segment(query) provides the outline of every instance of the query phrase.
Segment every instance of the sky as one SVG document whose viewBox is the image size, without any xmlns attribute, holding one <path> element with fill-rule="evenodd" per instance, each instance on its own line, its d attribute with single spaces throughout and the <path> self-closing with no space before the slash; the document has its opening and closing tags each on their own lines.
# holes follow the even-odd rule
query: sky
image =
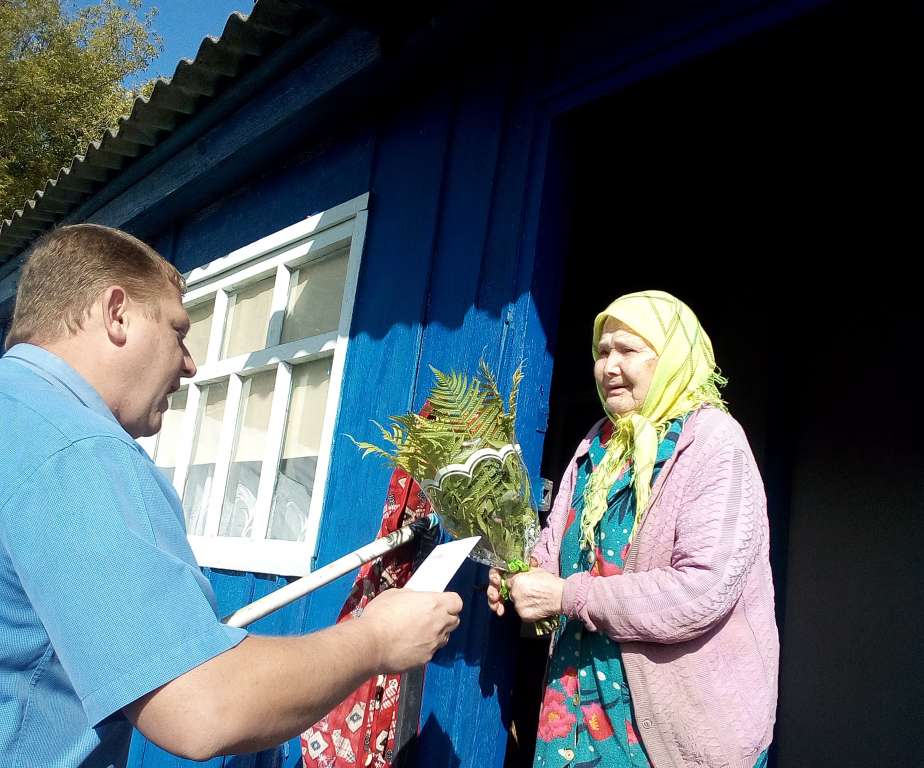
<svg viewBox="0 0 924 768">
<path fill-rule="evenodd" d="M 126 81 L 125 86 L 130 87 L 158 76 L 171 77 L 180 58 L 193 59 L 203 39 L 210 35 L 219 37 L 230 14 L 237 11 L 248 15 L 253 7 L 253 0 L 144 0 L 143 5 L 145 12 L 153 6 L 159 10 L 153 26 L 163 40 L 163 51 L 147 70 Z M 76 0 L 69 4 L 78 8 L 94 4 L 92 0 Z M 120 0 L 120 5 L 127 5 Z"/>
</svg>

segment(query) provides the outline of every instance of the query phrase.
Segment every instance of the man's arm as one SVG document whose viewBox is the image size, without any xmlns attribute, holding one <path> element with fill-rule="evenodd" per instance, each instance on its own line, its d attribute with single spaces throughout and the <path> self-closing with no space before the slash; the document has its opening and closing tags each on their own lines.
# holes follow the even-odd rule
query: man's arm
<svg viewBox="0 0 924 768">
<path fill-rule="evenodd" d="M 164 749 L 181 756 L 201 761 L 220 754 L 253 752 L 274 746 L 305 731 L 364 681 L 376 673 L 400 672 L 426 663 L 458 625 L 462 602 L 456 593 L 419 593 L 390 589 L 369 603 L 360 617 L 309 635 L 294 637 L 263 637 L 250 635 L 233 648 L 213 658 L 132 703 L 124 709 L 128 718 L 144 735 Z"/>
</svg>

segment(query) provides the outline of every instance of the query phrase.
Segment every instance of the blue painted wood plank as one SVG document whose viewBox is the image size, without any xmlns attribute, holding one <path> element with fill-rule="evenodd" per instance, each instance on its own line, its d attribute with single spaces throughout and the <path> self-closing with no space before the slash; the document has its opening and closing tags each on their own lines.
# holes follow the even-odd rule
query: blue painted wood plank
<svg viewBox="0 0 924 768">
<path fill-rule="evenodd" d="M 266 616 L 249 626 L 248 630 L 255 634 L 277 636 L 299 634 L 301 630 L 300 624 L 305 610 L 302 601 L 296 601 Z M 287 751 L 284 745 L 252 754 L 225 757 L 223 768 L 274 768 L 282 764 L 283 752 Z M 251 600 L 257 600 L 285 586 L 290 580 L 283 577 L 258 574 L 253 574 L 253 592 Z"/>
<path fill-rule="evenodd" d="M 224 758 L 218 757 L 211 760 L 198 762 L 179 758 L 165 751 L 145 739 L 143 745 L 138 743 L 139 751 L 136 751 L 136 741 L 133 742 L 129 760 L 127 765 L 131 768 L 136 765 L 146 768 L 221 768 Z"/>
<path fill-rule="evenodd" d="M 525 43 L 521 49 L 512 52 L 510 66 L 516 69 L 516 90 L 512 93 L 504 124 L 500 163 L 491 206 L 492 214 L 483 263 L 482 276 L 476 303 L 480 311 L 474 316 L 474 334 L 483 335 L 491 332 L 491 319 L 500 314 L 501 341 L 497 365 L 499 380 L 509 382 L 515 368 L 522 363 L 525 377 L 520 393 L 517 427 L 517 435 L 533 480 L 538 478 L 538 460 L 541 455 L 542 435 L 536 431 L 543 395 L 542 381 L 550 374 L 551 360 L 524 345 L 526 309 L 532 300 L 530 293 L 534 264 L 532 250 L 534 243 L 524 240 L 524 226 L 537 199 L 536 192 L 542 188 L 544 168 L 544 144 L 536 138 L 541 137 L 548 118 L 537 105 L 538 84 L 533 73 L 540 72 L 545 45 L 544 40 L 536 39 Z M 550 285 L 555 285 L 554 276 L 548 275 Z"/>
<path fill-rule="evenodd" d="M 204 264 L 319 212 L 369 191 L 376 136 L 373 129 L 364 128 L 343 132 L 336 143 L 306 150 L 302 159 L 294 164 L 289 156 L 269 163 L 264 175 L 243 188 L 235 188 L 212 202 L 209 206 L 182 219 L 177 228 L 175 263 L 182 272 Z"/>
<path fill-rule="evenodd" d="M 82 221 L 133 186 L 143 182 L 152 172 L 182 149 L 217 125 L 228 122 L 232 114 L 259 93 L 266 90 L 268 84 L 281 79 L 294 62 L 303 59 L 305 50 L 318 46 L 318 41 L 330 33 L 330 25 L 324 22 L 303 30 L 252 65 L 250 71 L 235 82 L 234 87 L 215 96 L 201 109 L 162 139 L 158 145 L 132 162 L 130 166 L 69 216 L 69 220 Z"/>
<path fill-rule="evenodd" d="M 488 311 L 476 306 L 484 278 L 486 239 L 490 226 L 506 109 L 511 87 L 508 76 L 499 73 L 489 61 L 494 76 L 472 69 L 466 82 L 460 83 L 446 178 L 421 357 L 421 371 L 415 394 L 415 407 L 421 406 L 434 379 L 427 366 L 474 372 L 482 355 L 496 370 L 502 337 L 501 324 L 509 294 Z M 497 743 L 506 744 L 506 733 L 499 708 L 498 690 L 510 686 L 507 671 L 511 666 L 486 664 L 487 657 L 512 645 L 494 638 L 483 592 L 478 587 L 486 582 L 486 569 L 469 561 L 456 576 L 449 588 L 460 593 L 465 604 L 461 624 L 448 645 L 427 668 L 421 712 L 421 738 L 417 753 L 419 765 L 436 766 L 476 765 L 485 766 L 501 765 L 493 757 Z"/>
<path fill-rule="evenodd" d="M 256 599 L 255 594 L 255 579 L 254 574 L 207 568 L 204 570 L 216 595 L 219 616 L 225 616 Z"/>
<path fill-rule="evenodd" d="M 829 4 L 832 0 L 790 0 L 778 2 L 759 0 L 728 0 L 707 4 L 673 0 L 669 3 L 638 6 L 633 12 L 617 11 L 602 3 L 574 20 L 572 25 L 562 27 L 560 36 L 549 50 L 549 79 L 546 86 L 545 103 L 550 113 L 562 114 L 633 83 L 663 72 L 683 62 L 718 49 L 763 29 L 782 23 Z"/>
<path fill-rule="evenodd" d="M 420 408 L 433 381 L 428 366 L 474 370 L 482 351 L 477 344 L 473 347 L 466 328 L 476 304 L 491 208 L 505 108 L 509 89 L 508 78 L 499 72 L 489 79 L 486 73 L 475 69 L 467 81 L 459 85 L 453 113 L 452 139 L 447 158 L 444 183 L 422 343 L 421 371 L 414 393 L 414 406 Z M 495 346 L 490 338 L 482 339 L 482 346 Z M 496 350 L 492 348 L 487 357 L 493 363 Z"/>
<path fill-rule="evenodd" d="M 318 101 L 377 61 L 381 54 L 378 37 L 366 31 L 355 29 L 349 31 L 291 74 L 267 88 L 238 110 L 233 117 L 214 128 L 191 145 L 181 150 L 124 193 L 83 219 L 119 227 L 152 213 L 153 206 L 165 207 L 175 215 L 191 205 L 199 205 L 222 191 L 221 187 L 233 179 L 239 184 L 241 175 L 253 171 L 278 152 L 278 148 L 304 132 L 308 124 L 319 117 Z M 176 201 L 171 208 L 165 204 Z"/>
<path fill-rule="evenodd" d="M 336 425 L 331 468 L 317 560 L 322 565 L 371 540 L 377 532 L 390 470 L 381 462 L 365 460 L 344 434 L 366 437 L 374 435 L 369 420 L 407 411 L 411 404 L 439 205 L 450 118 L 450 103 L 441 94 L 433 102 L 413 106 L 384 127 L 376 151 L 368 225 L 345 371 L 340 414 Z M 348 576 L 312 595 L 307 630 L 325 626 L 334 621 L 353 580 Z"/>
</svg>

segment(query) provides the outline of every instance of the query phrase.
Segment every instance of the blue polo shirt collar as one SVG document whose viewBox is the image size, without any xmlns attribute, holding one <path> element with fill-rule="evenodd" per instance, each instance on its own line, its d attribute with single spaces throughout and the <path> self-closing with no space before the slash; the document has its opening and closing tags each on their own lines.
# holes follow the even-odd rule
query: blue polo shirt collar
<svg viewBox="0 0 924 768">
<path fill-rule="evenodd" d="M 111 410 L 99 394 L 79 373 L 60 357 L 42 347 L 27 343 L 21 343 L 12 347 L 4 356 L 25 365 L 33 370 L 51 385 L 64 392 L 69 393 L 83 405 L 118 424 L 117 420 Z"/>
</svg>

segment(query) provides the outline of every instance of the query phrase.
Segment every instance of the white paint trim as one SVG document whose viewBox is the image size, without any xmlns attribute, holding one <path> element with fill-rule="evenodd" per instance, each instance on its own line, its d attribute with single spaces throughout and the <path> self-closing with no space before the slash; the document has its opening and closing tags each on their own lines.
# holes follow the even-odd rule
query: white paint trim
<svg viewBox="0 0 924 768">
<path fill-rule="evenodd" d="M 235 290 L 273 275 L 280 264 L 293 268 L 320 259 L 337 250 L 348 242 L 353 232 L 353 220 L 340 224 L 310 239 L 299 242 L 291 247 L 260 260 L 242 265 L 239 270 L 231 272 L 224 271 L 221 275 L 208 279 L 203 278 L 193 287 L 189 288 L 184 296 L 184 301 L 194 302 L 208 295 L 217 289 Z"/>
<path fill-rule="evenodd" d="M 310 572 L 310 555 L 305 543 L 267 539 L 261 540 L 236 537 L 211 537 L 190 535 L 188 539 L 199 564 L 213 568 L 287 576 L 304 576 Z"/>
<path fill-rule="evenodd" d="M 326 498 L 326 488 L 333 448 L 333 440 L 340 407 L 343 377 L 353 311 L 369 212 L 362 210 L 357 213 L 349 253 L 340 321 L 328 388 L 328 396 L 320 440 L 318 461 L 307 521 L 306 551 L 311 552 L 312 563 L 316 554 Z"/>
<path fill-rule="evenodd" d="M 315 214 L 299 222 L 241 248 L 211 262 L 206 266 L 194 269 L 186 274 L 187 286 L 193 286 L 205 280 L 213 278 L 229 270 L 288 246 L 294 242 L 322 232 L 351 219 L 358 213 L 367 209 L 369 201 L 369 193 L 365 193 L 321 213 Z M 0 304 L 15 295 L 20 275 L 20 268 L 25 261 L 25 249 L 20 255 L 9 260 L 3 267 L 13 267 L 12 271 L 0 280 Z"/>
<path fill-rule="evenodd" d="M 251 536 L 260 541 L 266 538 L 285 435 L 292 387 L 292 366 L 286 363 L 280 363 L 277 372 L 260 478 L 254 519 Z"/>
<path fill-rule="evenodd" d="M 211 365 L 204 365 L 192 379 L 183 379 L 184 384 L 190 382 L 201 385 L 226 378 L 233 373 L 249 374 L 258 372 L 261 368 L 266 369 L 280 362 L 306 362 L 328 356 L 336 349 L 338 339 L 335 331 L 291 342 L 271 348 L 218 361 Z"/>
<path fill-rule="evenodd" d="M 226 291 L 218 290 L 215 294 L 212 322 L 210 328 L 210 333 L 206 356 L 203 367 L 213 364 L 219 360 L 222 346 L 226 320 L 230 304 L 230 298 Z"/>
<path fill-rule="evenodd" d="M 155 457 L 158 441 L 159 431 L 156 435 L 146 436 L 136 438 L 136 442 L 138 443 L 151 459 L 153 463 Z"/>
<path fill-rule="evenodd" d="M 292 284 L 292 274 L 285 264 L 278 264 L 271 303 L 269 320 L 265 346 L 269 348 L 278 346 L 281 340 L 284 320 L 288 305 L 290 288 Z"/>
<path fill-rule="evenodd" d="M 229 471 L 234 449 L 239 418 L 245 385 L 240 375 L 232 374 L 229 381 L 218 451 L 207 508 L 204 532 L 206 536 L 217 536 L 218 532 Z M 248 391 L 250 385 L 248 381 L 246 387 Z"/>
<path fill-rule="evenodd" d="M 246 376 L 276 367 L 277 373 L 251 538 L 217 536 L 221 510 L 240 412 L 242 391 L 233 397 L 231 384 L 222 427 L 221 452 L 216 467 L 205 530 L 207 535 L 188 537 L 198 560 L 202 566 L 285 575 L 307 575 L 317 548 L 336 425 L 338 420 L 344 371 L 368 217 L 368 193 L 324 213 L 305 220 L 191 272 L 185 277 L 192 288 L 183 299 L 188 306 L 216 297 L 207 357 L 193 379 L 183 381 L 190 386 L 190 400 L 196 399 L 194 415 L 188 402 L 184 423 L 185 465 L 176 469 L 175 485 L 182 497 L 199 410 L 198 389 L 214 382 Z M 266 539 L 285 435 L 291 392 L 292 365 L 332 356 L 328 395 L 321 430 L 318 460 L 308 513 L 306 541 L 298 543 Z M 338 330 L 279 345 L 294 271 L 305 264 L 322 259 L 350 244 Z M 223 360 L 220 356 L 231 296 L 246 284 L 274 274 L 275 279 L 267 343 L 278 342 L 273 347 Z"/>
<path fill-rule="evenodd" d="M 269 255 L 308 237 L 317 236 L 334 227 L 353 218 L 368 207 L 369 193 L 366 193 L 321 213 L 310 216 L 299 222 L 230 253 L 202 267 L 191 270 L 186 276 L 187 286 L 192 286 L 206 280 L 210 280 L 227 271 L 241 266 L 249 262 Z"/>
<path fill-rule="evenodd" d="M 184 413 L 183 424 L 178 446 L 176 460 L 173 483 L 179 497 L 182 501 L 189 467 L 192 455 L 193 445 L 196 438 L 198 429 L 201 397 L 201 388 L 191 383 L 188 388 L 186 409 Z"/>
</svg>

